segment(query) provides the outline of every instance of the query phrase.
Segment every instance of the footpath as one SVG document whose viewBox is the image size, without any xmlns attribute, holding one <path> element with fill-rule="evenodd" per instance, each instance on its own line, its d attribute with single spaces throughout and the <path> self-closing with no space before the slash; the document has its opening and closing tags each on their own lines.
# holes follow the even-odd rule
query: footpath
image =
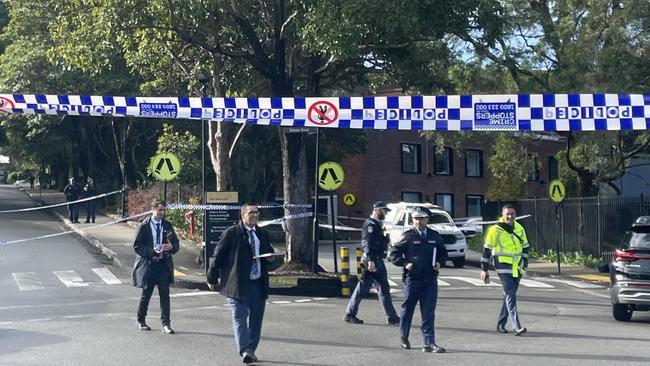
<svg viewBox="0 0 650 366">
<path fill-rule="evenodd" d="M 117 215 L 112 215 L 98 210 L 95 223 L 85 223 L 86 216 L 85 203 L 81 203 L 79 213 L 79 223 L 72 223 L 68 220 L 67 208 L 63 206 L 48 210 L 59 219 L 68 229 L 73 231 L 104 255 L 108 261 L 114 265 L 126 269 L 132 268 L 135 258 L 133 250 L 133 242 L 137 226 L 145 216 L 140 217 L 136 221 L 118 222 L 121 218 Z M 204 268 L 197 260 L 200 255 L 200 247 L 193 242 L 179 238 L 181 250 L 174 256 L 176 287 L 207 290 L 205 282 Z M 540 261 L 531 260 L 527 273 L 530 277 L 570 277 L 588 281 L 609 282 L 609 276 L 605 274 L 599 274 L 597 270 L 576 265 L 561 265 L 561 275 L 558 274 L 557 264 Z M 62 192 L 37 188 L 31 192 L 28 184 L 19 186 L 37 205 L 51 205 L 65 202 L 65 198 Z M 466 264 L 475 267 L 479 267 L 481 254 L 468 249 L 466 253 Z M 327 259 L 321 258 L 320 265 L 329 270 L 332 265 L 332 258 Z M 284 251 L 287 249 L 273 244 L 276 250 Z M 128 213 L 132 215 L 140 213 Z M 320 247 L 321 253 L 324 247 Z"/>
</svg>

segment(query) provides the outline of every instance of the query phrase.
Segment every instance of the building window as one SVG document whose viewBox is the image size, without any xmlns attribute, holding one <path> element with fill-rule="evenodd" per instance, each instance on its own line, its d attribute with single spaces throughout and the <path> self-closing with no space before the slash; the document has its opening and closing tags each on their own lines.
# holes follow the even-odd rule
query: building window
<svg viewBox="0 0 650 366">
<path fill-rule="evenodd" d="M 420 144 L 401 144 L 401 168 L 403 173 L 417 174 L 421 172 L 421 159 Z"/>
<path fill-rule="evenodd" d="M 465 153 L 465 177 L 483 177 L 483 166 L 482 151 L 478 150 L 467 150 Z"/>
<path fill-rule="evenodd" d="M 482 217 L 482 213 L 483 195 L 466 195 L 466 217 Z"/>
<path fill-rule="evenodd" d="M 402 200 L 403 202 L 416 203 L 421 203 L 422 201 L 422 193 L 418 192 L 402 192 Z"/>
<path fill-rule="evenodd" d="M 559 168 L 557 159 L 553 156 L 549 156 L 548 161 L 549 177 L 549 181 L 551 181 L 559 178 Z"/>
<path fill-rule="evenodd" d="M 454 204 L 453 194 L 447 194 L 441 193 L 439 194 L 435 194 L 435 204 L 441 207 L 453 217 L 454 216 L 453 212 Z"/>
<path fill-rule="evenodd" d="M 434 151 L 434 160 L 435 164 L 434 169 L 436 175 L 446 175 L 450 176 L 453 175 L 453 163 L 452 159 L 453 157 L 451 148 L 446 147 L 441 149 L 435 146 Z"/>
<path fill-rule="evenodd" d="M 528 181 L 539 181 L 539 156 L 536 154 L 528 154 Z"/>
</svg>

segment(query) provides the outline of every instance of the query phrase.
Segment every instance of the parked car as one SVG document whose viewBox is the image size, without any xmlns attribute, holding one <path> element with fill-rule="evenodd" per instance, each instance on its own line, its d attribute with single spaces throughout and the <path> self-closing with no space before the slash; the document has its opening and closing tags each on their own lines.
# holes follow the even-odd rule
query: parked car
<svg viewBox="0 0 650 366">
<path fill-rule="evenodd" d="M 482 221 L 483 223 L 483 218 L 479 216 L 475 217 L 461 218 L 455 218 L 454 222 L 461 231 L 462 231 L 466 238 L 471 238 L 475 236 L 479 233 L 483 233 L 483 228 Z"/>
<path fill-rule="evenodd" d="M 419 207 L 429 214 L 429 222 L 428 226 L 435 230 L 442 236 L 446 248 L 448 252 L 448 260 L 452 261 L 454 267 L 461 268 L 465 265 L 465 250 L 467 245 L 465 237 L 462 231 L 457 227 L 449 214 L 440 207 L 429 203 L 411 203 L 401 202 L 399 203 L 391 203 L 387 205 L 391 210 L 386 216 L 384 223 L 385 229 L 390 238 L 391 246 L 399 241 L 403 232 L 414 225 L 411 214 Z"/>
<path fill-rule="evenodd" d="M 640 216 L 626 233 L 619 249 L 615 250 L 610 267 L 610 293 L 612 304 L 613 317 L 619 321 L 630 321 L 634 311 L 650 311 L 650 216 Z"/>
</svg>

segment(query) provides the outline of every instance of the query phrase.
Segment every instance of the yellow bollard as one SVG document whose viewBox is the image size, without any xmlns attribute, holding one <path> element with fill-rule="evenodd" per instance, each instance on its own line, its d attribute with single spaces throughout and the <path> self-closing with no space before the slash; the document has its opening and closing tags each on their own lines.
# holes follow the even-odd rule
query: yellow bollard
<svg viewBox="0 0 650 366">
<path fill-rule="evenodd" d="M 358 277 L 360 275 L 362 271 L 361 262 L 361 258 L 363 253 L 361 248 L 357 247 L 355 251 L 356 255 L 356 268 Z"/>
<path fill-rule="evenodd" d="M 344 246 L 340 248 L 341 264 L 340 266 L 341 270 L 340 279 L 342 284 L 341 291 L 341 295 L 344 297 L 350 297 L 350 285 L 349 250 L 348 248 Z"/>
</svg>

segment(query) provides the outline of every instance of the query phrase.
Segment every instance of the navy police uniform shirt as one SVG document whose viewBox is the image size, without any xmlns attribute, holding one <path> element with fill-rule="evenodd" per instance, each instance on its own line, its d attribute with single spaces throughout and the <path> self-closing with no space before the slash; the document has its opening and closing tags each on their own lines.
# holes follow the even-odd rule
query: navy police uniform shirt
<svg viewBox="0 0 650 366">
<path fill-rule="evenodd" d="M 414 280 L 431 280 L 437 278 L 438 272 L 433 269 L 433 257 L 434 247 L 436 250 L 436 261 L 444 266 L 447 256 L 447 252 L 441 235 L 436 231 L 430 228 L 426 228 L 426 237 L 425 239 L 415 227 L 406 231 L 399 242 L 394 245 L 390 255 L 390 260 L 393 264 L 403 267 L 408 263 L 413 263 L 413 267 L 409 270 L 404 269 L 403 276 L 412 278 Z"/>
<path fill-rule="evenodd" d="M 362 227 L 362 245 L 364 254 L 370 261 L 380 261 L 385 257 L 387 240 L 382 227 L 379 221 L 371 217 L 366 219 Z"/>
</svg>

